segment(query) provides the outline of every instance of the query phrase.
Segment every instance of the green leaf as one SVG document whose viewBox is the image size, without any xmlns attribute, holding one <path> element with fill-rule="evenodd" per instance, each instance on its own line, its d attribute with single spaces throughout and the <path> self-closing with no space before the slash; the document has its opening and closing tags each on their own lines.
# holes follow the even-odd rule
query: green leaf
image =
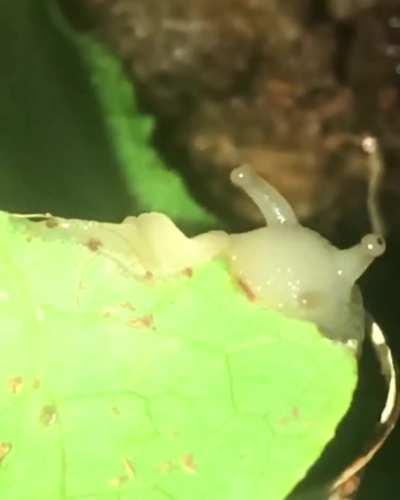
<svg viewBox="0 0 400 500">
<path fill-rule="evenodd" d="M 118 252 L 104 242 L 97 251 L 71 240 L 68 227 L 63 239 L 51 230 L 39 238 L 30 225 L 0 212 L 0 496 L 2 500 L 204 500 L 279 500 L 285 498 L 319 456 L 349 407 L 356 382 L 357 361 L 346 347 L 323 337 L 313 324 L 289 319 L 251 303 L 235 284 L 223 261 L 214 260 L 186 274 L 167 279 L 137 279 L 134 270 L 120 265 Z"/>
<path fill-rule="evenodd" d="M 130 211 L 131 202 L 126 193 L 125 186 L 115 168 L 116 160 L 96 97 L 93 93 L 87 69 L 75 45 L 55 27 L 50 18 L 48 10 L 49 0 L 21 0 L 15 1 L 0 0 L 0 50 L 1 68 L 0 89 L 0 115 L 2 126 L 0 137 L 0 209 L 17 212 L 50 211 L 68 216 L 121 220 Z"/>
<path fill-rule="evenodd" d="M 108 129 L 115 153 L 125 177 L 128 189 L 136 204 L 139 212 L 148 211 L 156 211 L 164 213 L 174 220 L 187 227 L 212 228 L 218 224 L 216 217 L 194 199 L 180 175 L 163 162 L 152 143 L 152 137 L 155 125 L 154 118 L 139 111 L 136 99 L 133 82 L 129 79 L 123 69 L 121 61 L 101 44 L 91 37 L 74 35 L 87 66 L 93 87 L 103 114 L 104 122 Z"/>
<path fill-rule="evenodd" d="M 176 171 L 165 165 L 152 144 L 154 121 L 152 117 L 139 112 L 132 83 L 124 73 L 121 62 L 90 36 L 80 36 L 72 31 L 57 8 L 57 0 L 19 0 L 15 2 L 0 0 L 0 53 L 3 76 L 0 80 L 0 116 L 3 124 L 0 141 L 0 209 L 21 212 L 50 211 L 64 215 L 119 220 L 129 213 L 140 213 L 146 211 L 162 211 L 191 230 L 209 228 L 217 225 L 217 219 L 193 199 L 185 184 Z"/>
</svg>

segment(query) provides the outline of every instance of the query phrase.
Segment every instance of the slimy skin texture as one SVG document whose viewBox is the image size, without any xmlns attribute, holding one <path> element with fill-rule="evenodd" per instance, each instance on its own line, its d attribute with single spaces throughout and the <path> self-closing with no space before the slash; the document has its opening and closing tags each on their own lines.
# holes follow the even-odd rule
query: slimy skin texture
<svg viewBox="0 0 400 500">
<path fill-rule="evenodd" d="M 249 167 L 243 166 L 232 171 L 231 178 L 233 183 L 244 190 L 254 201 L 264 216 L 267 226 L 246 233 L 230 235 L 222 231 L 212 231 L 189 239 L 166 215 L 159 213 L 145 213 L 135 217 L 128 217 L 120 224 L 57 218 L 45 214 L 40 222 L 34 222 L 14 216 L 34 234 L 50 240 L 68 238 L 86 246 L 89 250 L 107 256 L 127 271 L 138 277 L 169 278 L 216 258 L 227 259 L 234 280 L 241 284 L 255 302 L 265 307 L 278 310 L 291 317 L 312 321 L 317 324 L 325 335 L 340 341 L 350 341 L 356 347 L 361 344 L 364 333 L 364 312 L 361 295 L 355 283 L 377 256 L 385 251 L 385 243 L 382 237 L 376 234 L 370 234 L 363 237 L 360 243 L 346 250 L 340 250 L 316 232 L 301 225 L 289 203 L 268 183 L 253 173 Z"/>
<path fill-rule="evenodd" d="M 377 256 L 381 255 L 385 249 L 385 243 L 381 235 L 369 234 L 363 237 L 360 243 L 348 249 L 340 250 L 316 232 L 301 225 L 287 201 L 268 183 L 254 174 L 250 167 L 244 166 L 232 171 L 231 178 L 233 183 L 244 190 L 253 200 L 265 217 L 267 226 L 245 233 L 230 236 L 230 246 L 227 253 L 232 273 L 253 294 L 257 301 L 269 308 L 277 309 L 290 316 L 315 322 L 325 334 L 335 339 L 343 341 L 352 340 L 356 345 L 361 342 L 364 334 L 364 315 L 361 296 L 355 283 Z"/>
<path fill-rule="evenodd" d="M 20 225 L 25 225 L 31 234 L 49 240 L 58 240 L 69 239 L 85 246 L 91 251 L 108 257 L 119 265 L 125 271 L 139 278 L 150 275 L 161 278 L 167 278 L 178 274 L 190 268 L 198 266 L 224 254 L 230 242 L 229 235 L 223 231 L 212 231 L 189 238 L 165 214 L 154 212 L 127 217 L 120 223 L 110 223 L 53 217 L 47 214 L 38 217 L 45 220 L 34 222 L 18 216 L 13 216 Z"/>
</svg>

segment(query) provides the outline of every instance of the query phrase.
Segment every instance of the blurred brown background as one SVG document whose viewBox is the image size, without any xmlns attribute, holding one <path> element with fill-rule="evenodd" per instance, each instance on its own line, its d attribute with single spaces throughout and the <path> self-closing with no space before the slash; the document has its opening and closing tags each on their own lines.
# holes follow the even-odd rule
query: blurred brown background
<svg viewBox="0 0 400 500">
<path fill-rule="evenodd" d="M 323 225 L 325 233 L 333 235 L 342 222 L 351 221 L 353 233 L 358 234 L 366 229 L 365 190 L 368 173 L 364 156 L 354 139 L 366 132 L 376 135 L 383 147 L 387 168 L 383 200 L 387 217 L 394 226 L 399 217 L 400 97 L 400 0 L 294 0 L 287 2 L 275 0 L 101 0 L 69 0 L 63 2 L 76 26 L 96 31 L 120 55 L 139 90 L 143 105 L 158 116 L 158 144 L 165 155 L 179 158 L 182 171 L 200 197 L 230 220 L 234 227 L 240 219 L 246 226 L 258 222 L 256 209 L 229 186 L 228 171 L 240 163 L 249 162 L 290 199 L 299 215 Z"/>
</svg>

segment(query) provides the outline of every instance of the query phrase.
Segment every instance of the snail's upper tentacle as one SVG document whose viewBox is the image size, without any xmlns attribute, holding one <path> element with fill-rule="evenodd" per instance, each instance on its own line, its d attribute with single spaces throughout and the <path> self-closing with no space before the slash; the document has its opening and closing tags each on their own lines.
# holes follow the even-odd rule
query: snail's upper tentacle
<svg viewBox="0 0 400 500">
<path fill-rule="evenodd" d="M 273 187 L 267 182 L 255 174 L 249 166 L 245 165 L 234 169 L 231 173 L 231 179 L 233 183 L 244 190 L 255 203 L 258 207 L 263 215 L 268 225 L 283 224 L 297 224 L 298 220 L 292 208 L 285 198 Z"/>
</svg>

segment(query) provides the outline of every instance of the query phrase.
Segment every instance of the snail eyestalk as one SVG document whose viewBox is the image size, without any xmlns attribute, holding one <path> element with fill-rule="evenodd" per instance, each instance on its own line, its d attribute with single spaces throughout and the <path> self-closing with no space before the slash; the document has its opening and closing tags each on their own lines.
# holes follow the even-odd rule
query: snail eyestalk
<svg viewBox="0 0 400 500">
<path fill-rule="evenodd" d="M 367 135 L 362 139 L 361 146 L 364 151 L 368 156 L 369 175 L 370 174 L 368 189 L 367 207 L 372 229 L 374 233 L 384 236 L 386 232 L 385 225 L 379 206 L 379 195 L 382 187 L 382 183 L 384 172 L 384 162 L 381 150 L 378 141 L 375 137 Z"/>
<path fill-rule="evenodd" d="M 363 237 L 360 243 L 348 249 L 338 251 L 338 274 L 344 278 L 348 282 L 353 283 L 362 275 L 375 259 L 383 254 L 386 247 L 384 237 L 374 234 L 368 234 Z"/>
<path fill-rule="evenodd" d="M 260 210 L 266 221 L 267 225 L 286 224 L 297 224 L 298 220 L 291 206 L 279 192 L 263 179 L 256 175 L 249 166 L 244 165 L 235 169 L 231 172 L 231 180 L 233 184 L 243 189 L 246 193 L 254 202 Z"/>
</svg>

